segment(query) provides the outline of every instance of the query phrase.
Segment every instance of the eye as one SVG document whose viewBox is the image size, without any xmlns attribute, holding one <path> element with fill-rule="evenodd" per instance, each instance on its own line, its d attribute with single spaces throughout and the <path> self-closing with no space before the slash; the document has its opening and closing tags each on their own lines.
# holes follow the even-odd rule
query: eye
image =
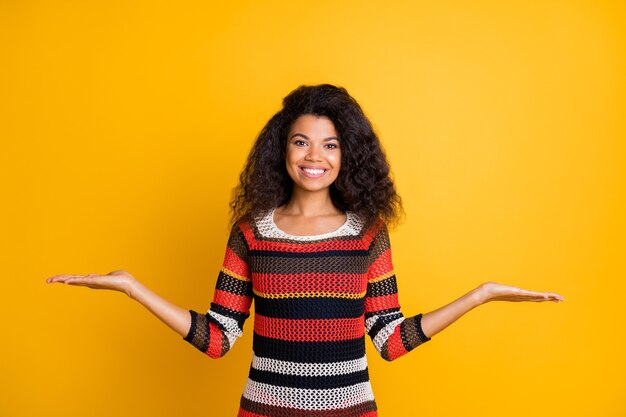
<svg viewBox="0 0 626 417">
<path fill-rule="evenodd" d="M 307 144 L 302 140 L 296 140 L 292 143 L 298 146 L 302 146 Z"/>
<path fill-rule="evenodd" d="M 331 149 L 337 149 L 338 147 L 338 145 L 336 144 L 330 143 L 325 146 L 329 147 Z"/>
</svg>

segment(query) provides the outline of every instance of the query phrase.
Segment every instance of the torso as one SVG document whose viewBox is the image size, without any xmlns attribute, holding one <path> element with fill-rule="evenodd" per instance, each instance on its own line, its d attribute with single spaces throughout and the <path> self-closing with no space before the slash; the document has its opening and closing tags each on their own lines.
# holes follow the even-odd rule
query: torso
<svg viewBox="0 0 626 417">
<path fill-rule="evenodd" d="M 253 345 L 253 358 L 248 379 L 242 396 L 239 417 L 264 416 L 279 417 L 375 417 L 377 408 L 370 383 L 365 348 L 365 304 L 369 255 L 368 248 L 371 237 L 364 235 L 363 224 L 352 211 L 334 218 L 335 222 L 326 222 L 323 229 L 292 229 L 284 222 L 277 226 L 271 212 L 242 227 L 255 307 Z"/>
</svg>

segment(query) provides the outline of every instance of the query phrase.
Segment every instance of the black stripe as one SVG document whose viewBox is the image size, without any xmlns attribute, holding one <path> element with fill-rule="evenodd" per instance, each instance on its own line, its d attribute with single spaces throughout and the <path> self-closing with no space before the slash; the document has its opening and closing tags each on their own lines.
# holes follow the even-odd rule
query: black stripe
<svg viewBox="0 0 626 417">
<path fill-rule="evenodd" d="M 254 332 L 253 339 L 253 350 L 256 355 L 260 357 L 266 357 L 278 360 L 297 362 L 327 363 L 360 359 L 365 355 L 365 338 L 352 339 L 343 341 L 321 342 L 311 342 L 289 341 L 264 337 Z"/>
<path fill-rule="evenodd" d="M 374 325 L 373 325 L 368 334 L 372 339 L 376 336 L 378 332 L 391 322 L 398 319 L 398 318 L 402 317 L 402 313 L 398 312 L 396 314 L 389 316 L 381 317 L 375 321 Z"/>
<path fill-rule="evenodd" d="M 366 320 L 374 316 L 380 315 L 380 316 L 394 312 L 400 312 L 400 309 L 397 307 L 393 308 L 368 312 L 365 313 L 365 318 Z"/>
<path fill-rule="evenodd" d="M 282 257 L 252 256 L 249 261 L 250 270 L 257 274 L 287 274 L 302 273 L 306 272 L 311 273 L 337 273 L 337 265 L 342 265 L 341 273 L 348 274 L 358 274 L 364 276 L 367 272 L 367 267 L 366 258 L 359 256 L 344 256 L 322 257 L 298 258 L 296 263 L 293 259 Z"/>
<path fill-rule="evenodd" d="M 406 329 L 407 324 L 414 325 L 413 320 L 409 319 L 407 323 L 407 320 L 403 321 L 400 325 L 400 334 L 402 343 L 406 351 L 408 352 L 417 346 L 412 346 L 408 337 L 407 338 Z"/>
<path fill-rule="evenodd" d="M 203 315 L 193 310 L 189 310 L 191 317 L 191 323 L 190 330 L 184 339 L 190 343 L 205 354 L 208 349 L 210 337 L 210 329 L 207 320 L 207 315 Z"/>
<path fill-rule="evenodd" d="M 391 276 L 383 280 L 373 283 L 368 283 L 367 290 L 367 297 L 372 297 L 383 296 L 393 294 L 398 292 L 398 290 L 395 275 L 391 275 Z"/>
<path fill-rule="evenodd" d="M 268 384 L 276 386 L 310 389 L 328 389 L 341 388 L 369 381 L 367 368 L 353 373 L 327 376 L 312 376 L 290 375 L 267 371 L 263 371 L 251 368 L 249 374 L 249 378 L 254 381 Z"/>
<path fill-rule="evenodd" d="M 230 318 L 236 320 L 240 328 L 242 328 L 245 321 L 250 315 L 249 313 L 245 313 L 236 311 L 225 307 L 219 304 L 211 303 L 210 310 Z M 217 324 L 221 326 L 218 322 Z"/>
<path fill-rule="evenodd" d="M 184 338 L 185 341 L 191 342 L 195 333 L 196 329 L 196 316 L 198 313 L 192 310 L 189 310 L 190 315 L 191 319 L 191 323 L 190 328 L 188 333 Z"/>
<path fill-rule="evenodd" d="M 218 277 L 216 285 L 216 289 L 238 295 L 245 296 L 252 296 L 253 294 L 251 281 L 244 281 L 233 277 L 227 274 L 220 270 Z"/>
<path fill-rule="evenodd" d="M 368 252 L 365 250 L 358 250 L 334 250 L 314 252 L 289 252 L 281 251 L 259 250 L 249 250 L 249 257 L 256 256 L 276 257 L 291 258 L 311 258 L 335 256 L 367 256 Z"/>
<path fill-rule="evenodd" d="M 424 342 L 432 340 L 430 339 L 432 338 L 426 336 L 422 329 L 421 325 L 421 321 L 423 314 L 421 313 L 417 315 L 416 315 L 414 320 L 415 324 L 418 334 L 422 340 Z"/>
<path fill-rule="evenodd" d="M 368 335 L 373 339 L 378 333 L 385 325 L 385 323 L 380 320 L 377 320 L 372 327 L 368 332 Z"/>
<path fill-rule="evenodd" d="M 346 318 L 356 318 L 360 317 L 364 314 L 365 302 L 364 298 L 358 299 L 352 299 L 325 297 L 310 297 L 294 298 L 272 299 L 260 297 L 256 297 L 254 301 L 255 305 L 255 312 L 267 317 L 293 319 L 323 319 Z"/>
</svg>

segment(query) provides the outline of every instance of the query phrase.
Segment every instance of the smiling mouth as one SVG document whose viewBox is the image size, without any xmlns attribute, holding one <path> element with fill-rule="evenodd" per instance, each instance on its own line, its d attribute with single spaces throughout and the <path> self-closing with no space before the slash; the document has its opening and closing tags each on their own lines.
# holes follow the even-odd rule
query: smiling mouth
<svg viewBox="0 0 626 417">
<path fill-rule="evenodd" d="M 316 178 L 321 176 L 327 171 L 329 171 L 327 169 L 319 168 L 312 168 L 300 167 L 300 169 L 304 172 L 305 176 L 310 177 Z"/>
</svg>

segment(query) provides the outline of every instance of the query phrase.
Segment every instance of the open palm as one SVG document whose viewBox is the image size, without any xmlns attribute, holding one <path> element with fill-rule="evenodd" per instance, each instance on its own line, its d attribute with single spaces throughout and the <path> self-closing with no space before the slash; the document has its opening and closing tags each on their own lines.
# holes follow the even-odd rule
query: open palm
<svg viewBox="0 0 626 417">
<path fill-rule="evenodd" d="M 557 293 L 549 292 L 542 292 L 526 290 L 518 287 L 491 282 L 484 282 L 481 286 L 484 302 L 495 301 L 511 301 L 513 302 L 528 301 L 538 302 L 547 301 L 559 302 L 564 300 L 563 296 Z"/>
<path fill-rule="evenodd" d="M 106 289 L 123 292 L 128 294 L 131 284 L 135 279 L 131 274 L 124 270 L 116 270 L 104 275 L 95 274 L 81 275 L 75 275 L 67 274 L 57 275 L 46 279 L 46 283 L 54 283 L 58 282 L 73 285 L 84 286 L 95 289 Z"/>
</svg>

